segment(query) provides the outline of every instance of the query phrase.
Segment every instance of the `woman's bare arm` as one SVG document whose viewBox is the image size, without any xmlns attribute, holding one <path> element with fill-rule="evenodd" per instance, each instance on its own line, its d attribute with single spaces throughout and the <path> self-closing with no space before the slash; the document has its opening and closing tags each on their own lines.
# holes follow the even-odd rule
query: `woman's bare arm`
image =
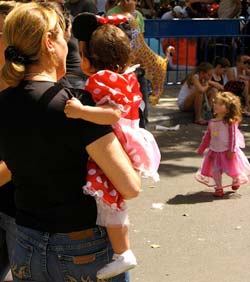
<svg viewBox="0 0 250 282">
<path fill-rule="evenodd" d="M 7 183 L 11 180 L 11 173 L 9 169 L 7 167 L 4 161 L 0 161 L 0 187 Z"/>
<path fill-rule="evenodd" d="M 203 85 L 201 84 L 198 78 L 194 77 L 193 78 L 193 84 L 196 88 L 198 91 L 203 93 L 207 91 L 209 86 L 208 87 L 208 82 L 204 82 L 206 83 Z"/>
<path fill-rule="evenodd" d="M 139 194 L 141 187 L 141 179 L 139 173 L 134 170 L 130 161 L 128 157 L 122 148 L 119 142 L 114 133 L 110 133 L 95 141 L 86 147 L 86 149 L 90 156 L 97 164 L 103 171 L 106 176 L 107 176 L 114 186 L 121 194 L 125 199 L 130 199 L 135 197 Z"/>
</svg>

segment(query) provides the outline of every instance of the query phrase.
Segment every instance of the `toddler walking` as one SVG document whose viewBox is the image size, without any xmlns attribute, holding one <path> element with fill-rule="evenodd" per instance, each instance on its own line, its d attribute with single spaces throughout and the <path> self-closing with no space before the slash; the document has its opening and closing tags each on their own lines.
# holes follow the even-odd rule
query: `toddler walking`
<svg viewBox="0 0 250 282">
<path fill-rule="evenodd" d="M 246 157 L 240 148 L 245 148 L 244 138 L 241 132 L 239 131 L 238 126 L 242 118 L 240 101 L 238 97 L 229 92 L 218 92 L 214 98 L 213 107 L 215 118 L 211 119 L 209 122 L 207 130 L 198 149 L 198 153 L 202 154 L 206 148 L 209 148 L 208 152 L 206 153 L 201 167 L 196 174 L 196 179 L 200 182 L 215 189 L 214 196 L 223 196 L 224 192 L 223 188 L 231 186 L 234 191 L 238 190 L 241 184 L 248 183 L 250 174 L 250 165 Z M 222 176 L 223 172 L 232 178 L 232 182 L 229 184 L 222 184 Z"/>
<path fill-rule="evenodd" d="M 139 107 L 142 97 L 137 79 L 133 71 L 136 68 L 129 68 L 131 51 L 129 39 L 121 29 L 114 25 L 107 23 L 96 28 L 87 44 L 82 44 L 82 69 L 88 73 L 93 73 L 86 82 L 85 89 L 90 92 L 97 106 L 95 107 L 84 106 L 78 100 L 74 98 L 68 101 L 65 108 L 66 117 L 85 119 L 100 124 L 112 124 L 113 129 L 120 142 L 135 168 L 143 175 L 152 177 L 155 181 L 159 180 L 159 176 L 157 172 L 160 160 L 160 153 L 155 140 L 151 133 L 146 130 L 139 127 Z M 89 160 L 88 167 L 87 184 L 83 187 L 84 193 L 94 196 L 96 200 L 98 213 L 97 220 L 98 225 L 106 226 L 107 230 L 114 252 L 113 261 L 105 266 L 97 272 L 97 278 L 102 279 L 106 279 L 115 276 L 136 266 L 137 262 L 133 253 L 130 249 L 128 237 L 128 220 L 126 204 L 120 194 L 97 166 L 93 160 Z M 81 21 L 81 17 L 91 16 L 82 14 L 77 17 L 77 21 Z"/>
</svg>

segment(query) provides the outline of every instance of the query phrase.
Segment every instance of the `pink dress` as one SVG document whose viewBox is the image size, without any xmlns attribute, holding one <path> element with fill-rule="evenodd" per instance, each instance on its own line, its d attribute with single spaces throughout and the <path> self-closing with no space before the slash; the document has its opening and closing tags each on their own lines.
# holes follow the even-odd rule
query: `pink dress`
<svg viewBox="0 0 250 282">
<path fill-rule="evenodd" d="M 206 148 L 209 148 L 208 152 L 206 153 L 201 167 L 196 174 L 196 180 L 210 187 L 228 187 L 232 185 L 233 182 L 222 185 L 221 181 L 222 181 L 221 177 L 223 172 L 232 178 L 234 185 L 240 185 L 249 182 L 250 172 L 250 165 L 245 155 L 240 148 L 244 148 L 245 146 L 244 138 L 238 127 L 238 123 L 226 123 L 221 120 L 213 119 L 209 121 L 208 128 L 198 149 L 198 153 L 202 155 Z M 232 160 L 227 158 L 227 151 L 234 152 Z"/>
<path fill-rule="evenodd" d="M 129 157 L 134 167 L 140 172 L 142 176 L 148 177 L 152 177 L 155 181 L 159 181 L 158 169 L 160 161 L 160 152 L 156 142 L 152 134 L 146 130 L 139 127 L 139 113 L 138 109 L 142 99 L 138 81 L 132 69 L 131 69 L 122 74 L 118 74 L 108 70 L 100 71 L 88 78 L 85 86 L 85 90 L 89 91 L 97 105 L 101 105 L 107 103 L 118 107 L 122 111 L 122 116 L 118 122 L 112 127 L 115 133 L 122 146 Z M 119 193 L 108 179 L 93 161 L 89 159 L 88 166 L 87 183 L 83 188 L 84 192 L 95 197 L 98 209 L 97 224 L 104 226 L 113 226 L 127 224 L 127 215 L 125 202 Z"/>
</svg>

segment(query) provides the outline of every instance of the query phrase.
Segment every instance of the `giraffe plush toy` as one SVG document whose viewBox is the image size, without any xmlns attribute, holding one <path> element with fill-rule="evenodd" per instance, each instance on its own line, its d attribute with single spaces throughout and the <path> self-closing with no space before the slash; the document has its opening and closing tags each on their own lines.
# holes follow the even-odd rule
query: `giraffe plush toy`
<svg viewBox="0 0 250 282">
<path fill-rule="evenodd" d="M 139 28 L 136 19 L 131 15 L 127 15 L 129 20 L 129 24 L 131 29 L 131 45 L 133 52 L 132 51 L 133 58 L 133 62 L 140 65 L 144 70 L 146 78 L 151 82 L 152 88 L 152 93 L 150 97 L 150 100 L 153 105 L 157 104 L 164 90 L 164 88 L 166 77 L 167 68 L 168 60 L 170 53 L 174 51 L 174 47 L 170 46 L 167 49 L 165 58 L 163 58 L 157 54 L 148 46 L 144 40 L 143 34 L 139 30 Z"/>
</svg>

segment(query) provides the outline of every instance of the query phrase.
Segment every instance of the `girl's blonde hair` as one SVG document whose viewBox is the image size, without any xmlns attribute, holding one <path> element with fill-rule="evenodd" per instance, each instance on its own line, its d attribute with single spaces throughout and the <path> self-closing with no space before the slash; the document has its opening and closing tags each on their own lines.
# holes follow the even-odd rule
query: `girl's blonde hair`
<svg viewBox="0 0 250 282">
<path fill-rule="evenodd" d="M 197 73 L 198 73 L 202 72 L 207 73 L 214 68 L 213 65 L 207 62 L 203 62 L 199 64 L 193 71 L 189 73 L 182 83 L 184 83 L 186 81 L 189 87 L 193 85 L 193 76 Z"/>
<path fill-rule="evenodd" d="M 225 91 L 223 92 L 218 92 L 215 96 L 213 103 L 219 102 L 225 105 L 227 110 L 227 112 L 224 117 L 224 122 L 228 123 L 239 122 L 237 123 L 241 122 L 242 119 L 241 106 L 240 98 L 232 93 L 230 92 Z"/>
<path fill-rule="evenodd" d="M 44 40 L 47 32 L 51 32 L 52 36 L 56 39 L 58 32 L 60 26 L 64 32 L 65 28 L 65 23 L 64 18 L 60 11 L 52 5 L 48 3 L 41 3 L 31 2 L 21 4 L 16 7 L 9 13 L 5 19 L 3 35 L 7 47 L 5 53 L 6 62 L 1 71 L 1 77 L 5 82 L 11 86 L 17 85 L 24 77 L 27 65 L 29 65 L 38 63 L 40 58 L 41 54 L 46 53 L 49 59 L 53 62 L 54 59 L 52 55 L 47 52 Z"/>
</svg>

